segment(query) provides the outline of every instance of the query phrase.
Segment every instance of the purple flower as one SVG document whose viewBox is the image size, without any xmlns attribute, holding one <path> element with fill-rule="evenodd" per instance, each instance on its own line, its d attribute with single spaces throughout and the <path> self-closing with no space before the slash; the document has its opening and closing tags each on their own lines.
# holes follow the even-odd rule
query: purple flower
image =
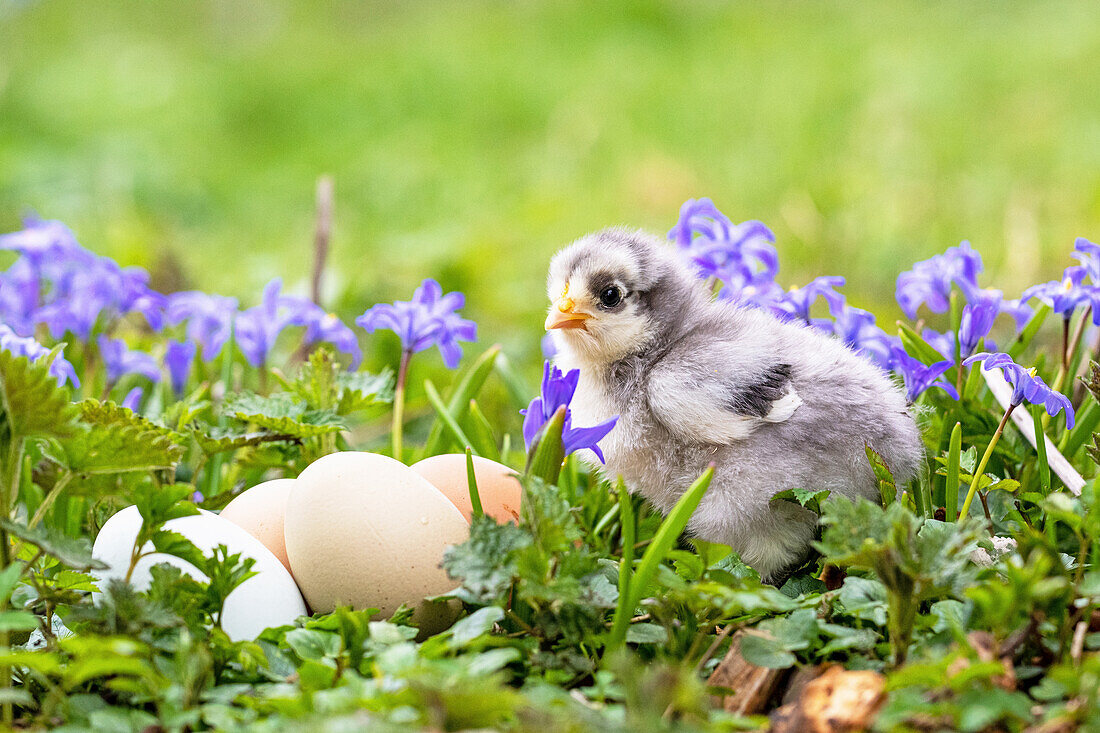
<svg viewBox="0 0 1100 733">
<path fill-rule="evenodd" d="M 161 375 L 158 363 L 150 354 L 130 349 L 122 339 L 112 339 L 101 333 L 97 340 L 99 351 L 107 372 L 107 384 L 114 384 L 122 377 L 129 374 L 136 374 L 145 377 L 154 383 L 159 382 Z"/>
<path fill-rule="evenodd" d="M 189 340 L 185 340 L 181 342 L 169 341 L 164 358 L 164 363 L 168 370 L 170 383 L 173 391 L 177 396 L 182 395 L 188 379 L 197 348 L 194 342 Z"/>
<path fill-rule="evenodd" d="M 874 315 L 865 310 L 848 305 L 842 302 L 839 307 L 831 309 L 834 319 L 831 332 L 853 349 L 867 356 L 884 368 L 889 369 L 892 363 L 892 347 L 896 345 L 896 337 L 891 337 L 875 324 L 876 320 Z M 812 323 L 820 328 L 826 326 L 828 320 L 816 319 Z"/>
<path fill-rule="evenodd" d="M 8 351 L 17 357 L 25 357 L 32 362 L 51 354 L 51 350 L 42 345 L 32 337 L 22 337 L 4 324 L 0 324 L 0 350 Z M 71 363 L 64 358 L 60 351 L 53 359 L 49 368 L 49 373 L 57 379 L 60 386 L 67 380 L 75 387 L 80 388 L 80 382 Z"/>
<path fill-rule="evenodd" d="M 25 336 L 33 334 L 36 325 L 35 314 L 40 303 L 41 282 L 38 274 L 28 259 L 22 257 L 0 275 L 0 322 L 8 325 L 16 332 Z"/>
<path fill-rule="evenodd" d="M 1073 428 L 1075 420 L 1074 409 L 1070 401 L 1063 395 L 1053 390 L 1035 373 L 1034 369 L 1029 370 L 1015 363 L 1008 354 L 981 352 L 963 361 L 964 365 L 970 365 L 979 361 L 984 362 L 983 370 L 987 371 L 994 368 L 1000 368 L 1005 379 L 1014 389 L 1010 401 L 1011 405 L 1016 406 L 1025 402 L 1042 406 L 1051 417 L 1061 411 L 1065 413 L 1067 428 Z"/>
<path fill-rule="evenodd" d="M 312 307 L 304 309 L 300 315 L 300 322 L 293 325 L 305 325 L 307 329 L 304 338 L 305 344 L 328 343 L 336 347 L 339 351 L 352 357 L 350 369 L 356 369 L 362 360 L 362 351 L 355 333 L 334 314 L 325 312 L 322 308 L 311 303 Z"/>
<path fill-rule="evenodd" d="M 767 272 L 755 273 L 744 267 L 738 267 L 722 274 L 720 279 L 724 284 L 718 295 L 719 298 L 776 312 L 780 311 L 786 294 Z"/>
<path fill-rule="evenodd" d="M 990 303 L 970 304 L 963 307 L 959 329 L 959 342 L 961 346 L 961 352 L 964 357 L 973 353 L 980 341 L 988 335 L 998 314 L 996 306 Z"/>
<path fill-rule="evenodd" d="M 1023 293 L 1020 300 L 1024 302 L 1037 298 L 1051 306 L 1053 311 L 1061 315 L 1065 319 L 1069 319 L 1077 308 L 1084 304 L 1093 305 L 1100 304 L 1100 287 L 1082 284 L 1088 270 L 1083 266 L 1072 266 L 1065 268 L 1062 281 L 1052 281 L 1027 288 Z M 1100 323 L 1100 316 L 1094 306 L 1093 323 Z"/>
<path fill-rule="evenodd" d="M 37 270 L 53 267 L 65 267 L 65 263 L 74 261 L 80 265 L 88 265 L 96 257 L 79 245 L 72 231 L 60 222 L 42 220 L 32 217 L 24 220 L 24 229 L 16 232 L 0 235 L 0 249 L 19 252 Z"/>
<path fill-rule="evenodd" d="M 689 200 L 683 204 L 677 224 L 669 233 L 669 239 L 673 240 L 696 267 L 701 277 L 715 277 L 726 281 L 743 269 L 749 278 L 762 273 L 769 279 L 773 279 L 778 269 L 778 256 L 774 245 L 775 235 L 760 221 L 748 221 L 735 225 L 715 207 L 710 199 Z"/>
<path fill-rule="evenodd" d="M 1014 320 L 1017 332 L 1021 331 L 1033 314 L 1033 310 L 1029 307 L 1023 299 L 1008 300 L 1004 298 L 1001 290 L 993 288 L 981 288 L 967 281 L 959 283 L 968 303 L 972 305 L 990 305 L 994 307 L 997 314 L 1009 314 Z"/>
<path fill-rule="evenodd" d="M 552 361 L 557 354 L 558 349 L 554 340 L 552 332 L 548 332 L 541 338 L 540 345 L 542 354 L 547 361 Z"/>
<path fill-rule="evenodd" d="M 949 331 L 941 333 L 929 328 L 925 328 L 921 334 L 922 338 L 938 352 L 949 359 L 954 360 L 955 344 L 955 335 L 953 331 Z"/>
<path fill-rule="evenodd" d="M 959 396 L 955 388 L 940 378 L 943 373 L 953 366 L 953 360 L 949 359 L 937 362 L 931 365 L 926 365 L 911 356 L 900 347 L 893 347 L 892 352 L 893 369 L 902 376 L 906 388 L 907 398 L 910 403 L 914 402 L 923 392 L 932 387 L 940 388 L 949 394 L 953 399 L 958 400 Z"/>
<path fill-rule="evenodd" d="M 569 406 L 578 385 L 580 372 L 574 369 L 563 376 L 560 370 L 546 362 L 544 366 L 544 375 L 541 386 L 540 396 L 535 398 L 526 409 L 520 411 L 525 417 L 523 425 L 523 433 L 527 450 L 531 449 L 539 432 L 561 406 L 566 408 L 562 437 L 566 455 L 582 449 L 591 449 L 602 463 L 605 459 L 597 444 L 612 430 L 618 419 L 617 416 L 595 426 L 587 428 L 574 428 L 571 423 L 572 414 Z"/>
<path fill-rule="evenodd" d="M 307 299 L 280 295 L 282 283 L 281 279 L 275 278 L 265 286 L 262 303 L 241 313 L 236 322 L 236 335 L 238 346 L 248 362 L 253 366 L 258 368 L 264 366 L 282 331 L 288 326 L 301 324 L 308 309 L 317 307 Z"/>
<path fill-rule="evenodd" d="M 959 246 L 950 248 L 941 254 L 915 264 L 912 270 L 901 273 L 896 280 L 896 300 L 909 318 L 914 318 L 920 305 L 925 304 L 933 312 L 941 313 L 948 311 L 950 292 L 953 284 L 958 284 L 962 288 L 977 286 L 977 275 L 982 271 L 982 262 L 979 253 L 972 249 L 969 242 L 963 241 Z"/>
<path fill-rule="evenodd" d="M 784 314 L 791 318 L 796 318 L 808 324 L 812 322 L 810 312 L 813 305 L 819 297 L 823 297 L 831 309 L 840 308 L 844 302 L 844 296 L 835 290 L 845 284 L 845 278 L 837 276 L 823 276 L 816 278 L 806 285 L 800 288 L 792 288 L 776 304 L 778 314 Z"/>
<path fill-rule="evenodd" d="M 400 338 L 403 350 L 412 353 L 424 350 L 434 345 L 438 347 L 446 366 L 453 369 L 458 366 L 462 353 L 459 341 L 471 342 L 476 341 L 476 323 L 460 317 L 457 312 L 466 302 L 461 292 L 452 292 L 444 295 L 441 287 L 435 280 L 426 279 L 414 293 L 412 301 L 398 301 L 391 304 L 376 304 L 356 319 L 355 323 L 370 333 L 380 328 L 395 331 Z"/>
<path fill-rule="evenodd" d="M 138 412 L 141 400 L 144 394 L 144 389 L 138 386 L 131 389 L 122 400 L 121 406 L 134 412 Z"/>
<path fill-rule="evenodd" d="M 238 302 L 235 298 L 208 294 L 198 291 L 185 291 L 170 294 L 167 298 L 165 314 L 168 322 L 174 325 L 186 321 L 187 325 L 185 329 L 188 339 L 202 346 L 202 357 L 205 362 L 210 362 L 216 357 L 230 336 L 234 319 L 237 313 Z"/>
<path fill-rule="evenodd" d="M 1071 255 L 1079 261 L 1084 268 L 1090 280 L 1093 285 L 1100 285 L 1100 245 L 1092 242 L 1082 237 L 1078 237 L 1075 242 L 1075 250 Z"/>
</svg>

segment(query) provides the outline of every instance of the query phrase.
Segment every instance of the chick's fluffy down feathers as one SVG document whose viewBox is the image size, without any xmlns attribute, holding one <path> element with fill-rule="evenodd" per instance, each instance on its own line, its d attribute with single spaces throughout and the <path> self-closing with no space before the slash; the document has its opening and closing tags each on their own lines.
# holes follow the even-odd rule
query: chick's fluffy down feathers
<svg viewBox="0 0 1100 733">
<path fill-rule="evenodd" d="M 604 313 L 596 306 L 588 328 L 556 333 L 561 368 L 580 368 L 580 383 L 572 405 L 575 425 L 589 425 L 620 415 L 616 428 L 601 442 L 608 476 L 622 475 L 627 484 L 666 513 L 712 460 L 716 464 L 715 478 L 689 524 L 689 531 L 702 539 L 729 544 L 766 579 L 804 559 L 813 538 L 816 516 L 787 502 L 770 502 L 773 495 L 789 488 L 824 489 L 850 497 L 878 495 L 877 483 L 866 457 L 865 445 L 879 452 L 901 485 L 915 475 L 923 459 L 920 435 L 901 391 L 881 369 L 830 336 L 796 323 L 784 322 L 764 311 L 712 299 L 676 252 L 648 235 L 615 228 L 587 236 L 560 252 L 552 261 L 549 287 L 552 300 L 568 284 L 571 298 L 588 283 L 618 281 L 629 297 L 616 311 Z M 619 334 L 630 333 L 627 343 L 598 326 L 603 317 Z"/>
</svg>

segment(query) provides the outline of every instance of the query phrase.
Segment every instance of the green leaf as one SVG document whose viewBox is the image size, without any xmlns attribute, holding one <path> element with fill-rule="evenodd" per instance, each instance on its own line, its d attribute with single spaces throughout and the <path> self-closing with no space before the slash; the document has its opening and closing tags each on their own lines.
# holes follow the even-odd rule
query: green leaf
<svg viewBox="0 0 1100 733">
<path fill-rule="evenodd" d="M 191 425 L 189 431 L 203 452 L 208 455 L 262 445 L 267 443 L 284 442 L 301 442 L 301 436 L 269 431 L 243 431 L 235 428 L 225 427 Z"/>
<path fill-rule="evenodd" d="M 945 504 L 947 521 L 954 522 L 958 518 L 959 498 L 962 431 L 961 423 L 957 421 L 951 433 L 948 452 L 945 491 Z"/>
<path fill-rule="evenodd" d="M 425 380 L 424 389 L 427 397 L 436 412 L 437 416 L 453 439 L 457 441 L 464 448 L 470 447 L 476 454 L 480 455 L 470 439 L 465 433 L 459 424 L 456 416 L 452 414 L 448 406 L 444 404 L 437 390 L 431 380 Z"/>
<path fill-rule="evenodd" d="M 456 422 L 464 420 L 471 399 L 475 399 L 487 380 L 501 351 L 500 345 L 493 345 L 479 356 L 455 386 L 445 406 L 445 414 L 453 417 Z M 441 413 L 431 427 L 424 451 L 425 457 L 444 453 L 451 442 L 452 430 L 448 433 Z M 462 443 L 462 448 L 470 443 Z"/>
<path fill-rule="evenodd" d="M 67 536 L 50 526 L 40 524 L 32 529 L 5 518 L 0 518 L 0 527 L 23 542 L 34 546 L 56 559 L 66 566 L 75 570 L 105 569 L 107 565 L 91 556 L 91 542 L 85 538 L 76 538 Z"/>
<path fill-rule="evenodd" d="M 1014 360 L 1018 360 L 1019 357 L 1028 347 L 1046 319 L 1052 311 L 1051 306 L 1044 302 L 1034 313 L 1023 329 L 1012 343 L 1007 352 Z"/>
<path fill-rule="evenodd" d="M 629 596 L 620 596 L 615 612 L 612 629 L 605 652 L 617 650 L 624 643 L 629 620 L 657 571 L 658 567 L 667 555 L 673 544 L 683 531 L 709 486 L 714 474 L 714 463 L 687 489 L 664 519 L 643 556 L 637 571 L 631 578 Z"/>
<path fill-rule="evenodd" d="M 377 374 L 341 371 L 338 375 L 336 382 L 340 392 L 336 408 L 337 414 L 342 416 L 380 405 L 393 403 L 395 380 L 392 370 L 387 369 Z"/>
<path fill-rule="evenodd" d="M 340 654 L 341 646 L 341 639 L 337 633 L 302 628 L 289 631 L 286 635 L 286 642 L 297 655 L 303 660 L 313 660 L 318 661 L 326 658 L 334 659 Z"/>
<path fill-rule="evenodd" d="M 810 510 L 817 514 L 821 513 L 820 503 L 829 496 L 830 490 L 825 490 L 817 491 L 809 489 L 796 488 L 783 491 L 773 495 L 772 501 L 781 500 L 792 502 Z"/>
<path fill-rule="evenodd" d="M 881 456 L 869 446 L 865 446 L 866 454 L 878 483 L 882 506 L 888 506 L 896 501 L 897 495 L 897 489 L 894 477 L 892 473 Z"/>
<path fill-rule="evenodd" d="M 740 638 L 740 652 L 743 659 L 747 662 L 756 666 L 773 669 L 785 669 L 794 665 L 797 660 L 794 654 L 787 650 L 782 643 L 771 637 L 750 631 Z"/>
<path fill-rule="evenodd" d="M 492 428 L 487 419 L 478 406 L 476 400 L 470 400 L 466 418 L 462 422 L 462 427 L 471 441 L 472 447 L 476 449 L 481 456 L 496 461 L 500 461 L 500 455 Z"/>
<path fill-rule="evenodd" d="M 501 608 L 494 606 L 489 606 L 478 610 L 457 622 L 450 630 L 451 642 L 451 647 L 462 647 L 479 637 L 490 633 L 495 625 L 504 618 L 504 613 Z"/>
<path fill-rule="evenodd" d="M 319 410 L 309 409 L 307 403 L 298 396 L 283 392 L 265 396 L 252 393 L 245 393 L 228 400 L 224 411 L 239 420 L 280 434 L 306 438 L 338 432 L 344 429 L 345 425 L 333 410 Z"/>
<path fill-rule="evenodd" d="M 78 474 L 100 474 L 136 471 L 171 470 L 181 458 L 183 451 L 181 444 L 185 438 L 180 434 L 157 425 L 127 409 L 110 402 L 101 402 L 97 400 L 85 400 L 79 404 L 83 423 L 89 427 L 60 442 L 66 467 Z"/>
<path fill-rule="evenodd" d="M 561 406 L 540 430 L 535 438 L 529 454 L 525 475 L 539 478 L 549 484 L 556 484 L 558 479 L 565 456 L 564 445 L 562 439 L 566 410 L 566 406 Z"/>
<path fill-rule="evenodd" d="M 449 576 L 464 583 L 456 595 L 471 603 L 491 603 L 511 585 L 518 571 L 515 552 L 532 544 L 533 538 L 525 528 L 510 523 L 498 524 L 489 517 L 482 516 L 471 521 L 470 538 L 462 544 L 449 548 L 444 555 L 443 565 Z"/>
<path fill-rule="evenodd" d="M 7 431 L 12 438 L 21 439 L 36 437 L 62 438 L 74 434 L 79 411 L 70 401 L 68 389 L 58 386 L 57 378 L 48 372 L 52 358 L 43 358 L 33 362 L 24 357 L 15 357 L 10 351 L 0 351 L 0 438 Z M 8 430 L 3 430 L 5 422 Z"/>
<path fill-rule="evenodd" d="M 28 632 L 39 628 L 39 621 L 37 616 L 30 612 L 18 610 L 7 610 L 0 612 L 0 631 L 21 631 Z"/>
</svg>

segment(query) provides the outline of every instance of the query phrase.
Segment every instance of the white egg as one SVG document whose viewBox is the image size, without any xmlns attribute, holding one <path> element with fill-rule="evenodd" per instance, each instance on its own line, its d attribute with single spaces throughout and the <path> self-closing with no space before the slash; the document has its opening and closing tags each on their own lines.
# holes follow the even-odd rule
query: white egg
<svg viewBox="0 0 1100 733">
<path fill-rule="evenodd" d="M 419 474 L 392 458 L 372 453 L 340 452 L 318 459 L 301 473 L 290 493 L 284 527 L 286 550 L 295 577 L 314 611 L 326 613 L 342 603 L 358 608 L 378 608 L 383 619 L 403 603 L 416 607 L 427 597 L 449 592 L 457 585 L 440 566 L 447 547 L 467 540 L 469 528 L 456 506 Z"/>
<path fill-rule="evenodd" d="M 175 519 L 165 523 L 165 528 L 185 536 L 207 555 L 218 545 L 225 545 L 231 553 L 254 559 L 252 570 L 257 573 L 232 591 L 227 598 L 222 616 L 222 628 L 233 641 L 253 639 L 266 628 L 292 624 L 296 618 L 308 614 L 302 595 L 290 574 L 278 559 L 262 543 L 240 527 L 209 512 L 200 510 L 200 514 Z M 135 505 L 114 514 L 102 527 L 93 545 L 93 556 L 107 564 L 108 569 L 95 572 L 102 588 L 109 579 L 124 578 L 130 563 L 131 553 L 143 520 Z M 189 562 L 164 553 L 152 553 L 139 560 L 130 580 L 137 589 L 147 589 L 151 578 L 149 570 L 154 565 L 165 563 L 178 567 L 186 574 L 202 582 L 208 578 Z"/>
</svg>

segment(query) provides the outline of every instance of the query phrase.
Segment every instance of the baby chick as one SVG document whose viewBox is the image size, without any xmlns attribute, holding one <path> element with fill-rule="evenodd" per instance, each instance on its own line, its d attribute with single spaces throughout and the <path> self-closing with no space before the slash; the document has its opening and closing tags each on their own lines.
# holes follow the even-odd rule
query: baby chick
<svg viewBox="0 0 1100 733">
<path fill-rule="evenodd" d="M 882 370 L 835 339 L 809 327 L 783 321 L 762 310 L 713 299 L 678 253 L 647 234 L 615 228 L 585 236 L 559 252 L 551 262 L 547 285 L 552 304 L 545 326 L 555 333 L 558 366 L 580 369 L 580 381 L 572 406 L 576 424 L 593 424 L 620 415 L 616 428 L 601 442 L 609 476 L 622 475 L 627 485 L 667 513 L 687 487 L 714 461 L 714 479 L 687 527 L 698 538 L 728 544 L 765 579 L 775 579 L 805 558 L 814 536 L 816 515 L 785 501 L 770 502 L 773 495 L 790 488 L 825 489 L 850 497 L 877 497 L 878 485 L 864 451 L 868 445 L 880 454 L 900 484 L 913 477 L 922 461 L 921 439 L 902 392 Z"/>
</svg>

